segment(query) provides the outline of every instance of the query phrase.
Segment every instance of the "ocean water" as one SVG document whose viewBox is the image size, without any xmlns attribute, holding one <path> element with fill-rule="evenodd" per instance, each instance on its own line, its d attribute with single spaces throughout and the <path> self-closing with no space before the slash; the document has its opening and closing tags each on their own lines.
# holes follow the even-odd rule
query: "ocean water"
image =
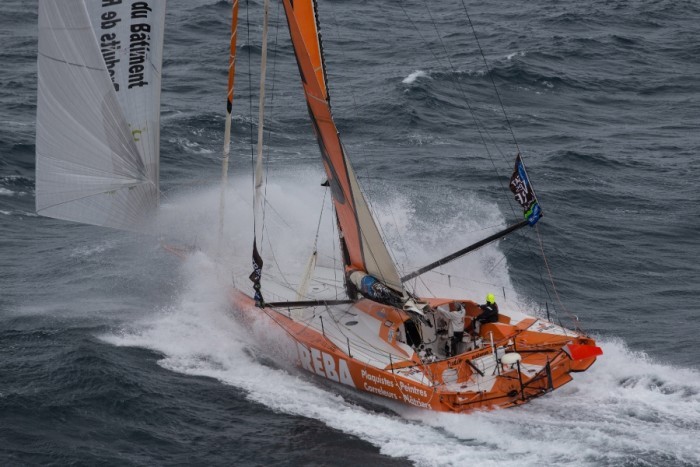
<svg viewBox="0 0 700 467">
<path fill-rule="evenodd" d="M 407 271 L 456 250 L 517 218 L 506 185 L 517 149 L 490 80 L 494 82 L 545 214 L 537 230 L 527 229 L 424 277 L 417 290 L 475 297 L 494 291 L 503 306 L 541 314 L 546 307 L 567 326 L 575 315 L 579 325 L 597 339 L 606 354 L 568 385 L 521 408 L 463 415 L 430 413 L 347 392 L 303 374 L 279 359 L 275 329 L 250 331 L 235 320 L 222 293 L 230 280 L 209 254 L 200 253 L 182 262 L 163 252 L 157 237 L 102 229 L 39 217 L 34 212 L 34 157 L 37 1 L 5 0 L 0 4 L 0 309 L 0 460 L 3 465 L 560 465 L 700 466 L 700 351 L 697 346 L 700 287 L 700 197 L 697 187 L 700 146 L 700 5 L 696 1 L 638 0 L 531 1 L 357 2 L 318 0 L 334 116 L 345 144 L 400 269 Z M 230 2 L 171 0 L 168 4 L 162 103 L 162 227 L 168 238 L 211 248 L 217 231 L 218 185 L 225 105 Z M 266 120 L 268 184 L 267 251 L 292 269 L 302 266 L 311 248 L 323 201 L 323 175 L 280 5 L 272 1 Z M 232 261 L 250 256 L 251 133 L 255 133 L 262 2 L 242 2 L 230 185 L 223 259 Z M 320 239 L 321 263 L 332 265 L 338 253 L 326 208 Z M 466 6 L 490 68 L 489 75 L 464 12 Z"/>
</svg>

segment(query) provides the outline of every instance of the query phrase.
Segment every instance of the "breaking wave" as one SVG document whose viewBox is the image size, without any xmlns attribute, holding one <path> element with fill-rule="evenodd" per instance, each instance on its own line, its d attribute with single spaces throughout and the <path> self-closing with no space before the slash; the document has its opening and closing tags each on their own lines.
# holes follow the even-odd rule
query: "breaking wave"
<svg viewBox="0 0 700 467">
<path fill-rule="evenodd" d="M 403 84 L 410 84 L 414 83 L 417 79 L 426 77 L 428 76 L 426 72 L 422 70 L 416 70 L 410 74 L 405 78 L 402 81 Z"/>
</svg>

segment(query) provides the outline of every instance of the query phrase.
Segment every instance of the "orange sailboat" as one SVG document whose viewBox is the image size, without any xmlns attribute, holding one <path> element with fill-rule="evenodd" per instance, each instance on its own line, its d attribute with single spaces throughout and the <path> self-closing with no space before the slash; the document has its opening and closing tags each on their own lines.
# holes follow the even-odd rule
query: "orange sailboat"
<svg viewBox="0 0 700 467">
<path fill-rule="evenodd" d="M 411 280 L 521 228 L 534 225 L 543 215 L 519 153 L 509 184 L 525 217 L 507 228 L 413 272 L 401 274 L 383 240 L 342 143 L 332 114 L 315 0 L 282 0 L 313 131 L 316 137 L 333 204 L 343 265 L 341 272 L 317 266 L 314 252 L 295 291 L 265 268 L 259 249 L 264 201 L 262 160 L 268 0 L 264 3 L 264 17 L 257 158 L 255 172 L 253 270 L 234 268 L 235 287 L 229 292 L 233 310 L 245 321 L 263 321 L 265 325 L 283 329 L 293 345 L 293 359 L 308 372 L 366 393 L 426 409 L 456 412 L 517 405 L 549 392 L 572 380 L 572 373 L 588 369 L 602 352 L 590 337 L 546 320 L 499 308 L 491 296 L 482 307 L 472 300 L 420 296 L 412 290 Z M 83 0 L 40 1 L 39 6 L 39 74 L 37 124 L 37 212 L 45 216 L 134 231 L 158 206 L 159 102 L 165 1 L 87 2 Z M 226 186 L 234 83 L 238 1 L 234 0 L 222 187 Z M 249 278 L 254 283 L 250 295 L 244 289 Z M 220 214 L 223 219 L 225 197 L 222 192 Z M 184 256 L 186 251 L 168 247 L 171 252 Z M 116 53 L 128 49 L 128 57 Z"/>
<path fill-rule="evenodd" d="M 383 241 L 343 146 L 331 109 L 315 0 L 282 0 L 314 134 L 317 139 L 335 212 L 344 267 L 342 281 L 310 261 L 295 297 L 289 297 L 289 288 L 263 272 L 263 261 L 258 251 L 257 234 L 253 247 L 253 296 L 235 288 L 230 295 L 235 310 L 245 318 L 256 320 L 263 316 L 271 325 L 281 327 L 294 342 L 299 366 L 311 373 L 358 390 L 418 407 L 441 411 L 461 412 L 481 408 L 514 406 L 547 393 L 572 380 L 571 372 L 585 371 L 602 352 L 590 337 L 547 321 L 514 312 L 499 311 L 492 295 L 483 307 L 468 299 L 450 299 L 415 296 L 406 285 L 412 279 L 521 228 L 536 223 L 543 215 L 519 154 L 509 185 L 524 212 L 524 219 L 493 235 L 409 274 L 400 275 Z M 331 294 L 308 289 L 309 277 L 313 276 L 331 286 Z M 261 189 L 262 123 L 259 127 L 256 191 Z M 264 38 L 261 91 L 264 87 Z M 337 299 L 337 289 L 342 289 L 345 298 Z M 262 204 L 257 193 L 256 209 Z"/>
</svg>

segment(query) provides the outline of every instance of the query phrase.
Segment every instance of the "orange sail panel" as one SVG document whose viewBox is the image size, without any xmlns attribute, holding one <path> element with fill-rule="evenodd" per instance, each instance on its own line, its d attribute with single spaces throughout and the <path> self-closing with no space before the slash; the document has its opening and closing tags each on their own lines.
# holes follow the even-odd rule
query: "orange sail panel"
<svg viewBox="0 0 700 467">
<path fill-rule="evenodd" d="M 321 45 L 317 27 L 315 5 L 315 0 L 294 0 L 292 9 L 294 16 L 299 27 L 300 32 L 323 96 L 327 98 L 327 93 L 324 68 L 321 50 Z"/>
<path fill-rule="evenodd" d="M 325 169 L 332 192 L 334 204 L 343 236 L 349 255 L 349 267 L 365 271 L 396 291 L 404 292 L 400 276 L 375 223 L 350 163 L 345 156 L 342 144 L 329 105 L 323 72 L 323 65 L 313 4 L 313 0 L 283 0 L 285 11 L 314 131 L 318 141 Z"/>
</svg>

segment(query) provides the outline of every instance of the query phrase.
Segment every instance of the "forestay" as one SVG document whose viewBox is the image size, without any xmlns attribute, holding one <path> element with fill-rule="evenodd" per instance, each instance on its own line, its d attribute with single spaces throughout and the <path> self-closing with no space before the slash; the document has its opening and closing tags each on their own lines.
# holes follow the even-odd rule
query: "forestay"
<svg viewBox="0 0 700 467">
<path fill-rule="evenodd" d="M 114 228 L 134 229 L 158 203 L 159 133 L 161 71 L 165 0 L 135 1 L 123 0 L 42 0 L 39 5 L 38 86 L 36 151 L 36 209 L 41 215 Z"/>
</svg>

